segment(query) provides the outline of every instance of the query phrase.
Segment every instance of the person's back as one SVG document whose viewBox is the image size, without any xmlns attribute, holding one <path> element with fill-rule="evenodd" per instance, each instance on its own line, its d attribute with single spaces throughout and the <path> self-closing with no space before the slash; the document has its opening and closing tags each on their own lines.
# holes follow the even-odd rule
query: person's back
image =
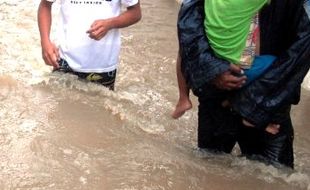
<svg viewBox="0 0 310 190">
<path fill-rule="evenodd" d="M 256 22 L 255 20 L 255 16 L 258 12 L 267 2 L 267 0 L 205 0 L 205 19 L 204 23 L 205 27 L 205 31 L 212 49 L 217 56 L 235 64 L 241 64 L 245 68 L 249 68 L 249 63 L 242 63 L 242 55 L 246 47 L 246 43 L 250 32 L 250 28 L 252 21 Z M 249 60 L 247 61 L 251 62 L 254 60 Z"/>
</svg>

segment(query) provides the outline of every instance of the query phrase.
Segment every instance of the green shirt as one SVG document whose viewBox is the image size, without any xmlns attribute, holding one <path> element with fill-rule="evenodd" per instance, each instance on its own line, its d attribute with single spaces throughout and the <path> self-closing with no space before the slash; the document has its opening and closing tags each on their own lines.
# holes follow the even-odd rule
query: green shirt
<svg viewBox="0 0 310 190">
<path fill-rule="evenodd" d="M 205 30 L 211 46 L 217 56 L 233 63 L 238 64 L 240 60 L 241 56 L 246 44 L 246 40 L 248 36 L 251 22 L 257 12 L 266 4 L 268 0 L 205 0 L 205 13 L 206 17 L 204 22 Z"/>
</svg>

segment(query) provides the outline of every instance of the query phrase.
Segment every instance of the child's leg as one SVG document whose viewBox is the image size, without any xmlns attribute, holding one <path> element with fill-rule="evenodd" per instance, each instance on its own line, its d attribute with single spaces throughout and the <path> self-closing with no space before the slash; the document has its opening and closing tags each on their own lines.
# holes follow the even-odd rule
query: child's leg
<svg viewBox="0 0 310 190">
<path fill-rule="evenodd" d="M 179 54 L 178 53 L 176 68 L 178 84 L 179 92 L 179 99 L 174 111 L 173 110 L 172 116 L 175 120 L 176 119 L 180 117 L 188 110 L 192 108 L 192 104 L 189 98 L 189 88 L 188 88 L 184 77 L 181 71 L 181 58 Z"/>
</svg>

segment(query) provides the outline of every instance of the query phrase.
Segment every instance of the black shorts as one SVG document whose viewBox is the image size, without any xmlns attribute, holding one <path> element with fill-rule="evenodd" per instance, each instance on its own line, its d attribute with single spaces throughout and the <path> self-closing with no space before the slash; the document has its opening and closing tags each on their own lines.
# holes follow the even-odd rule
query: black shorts
<svg viewBox="0 0 310 190">
<path fill-rule="evenodd" d="M 89 73 L 79 72 L 73 71 L 73 70 L 69 65 L 66 60 L 62 59 L 61 58 L 58 62 L 59 66 L 60 67 L 54 70 L 55 71 L 66 73 L 70 73 L 76 75 L 81 79 L 96 83 L 100 84 L 110 89 L 110 90 L 114 90 L 114 87 L 116 75 L 117 70 L 116 69 L 112 71 L 108 72 L 98 73 L 92 73 L 94 72 Z"/>
</svg>

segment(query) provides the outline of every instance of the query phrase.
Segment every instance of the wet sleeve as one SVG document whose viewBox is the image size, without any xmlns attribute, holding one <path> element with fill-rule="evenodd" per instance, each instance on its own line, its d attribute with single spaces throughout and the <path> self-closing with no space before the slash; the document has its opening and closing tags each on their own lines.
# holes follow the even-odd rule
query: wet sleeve
<svg viewBox="0 0 310 190">
<path fill-rule="evenodd" d="M 256 125 L 259 128 L 265 128 L 268 123 L 272 121 L 274 113 L 280 112 L 282 108 L 286 107 L 289 105 L 298 103 L 300 94 L 301 84 L 309 69 L 310 65 L 310 8 L 309 3 L 307 0 L 302 7 L 301 5 L 296 12 L 296 18 L 294 19 L 297 23 L 290 23 L 297 26 L 295 27 L 296 33 L 296 37 L 293 44 L 284 53 L 279 55 L 271 69 L 266 72 L 263 76 L 244 89 L 238 92 L 232 102 L 233 108 L 252 123 Z"/>
<path fill-rule="evenodd" d="M 187 83 L 191 88 L 194 92 L 198 90 L 211 81 L 218 75 L 228 70 L 229 70 L 229 62 L 222 59 L 216 57 L 212 51 L 208 43 L 208 40 L 205 34 L 204 25 L 204 1 L 200 0 L 184 0 L 179 12 L 177 26 L 181 60 L 182 60 L 181 64 L 182 72 L 185 78 Z"/>
</svg>

